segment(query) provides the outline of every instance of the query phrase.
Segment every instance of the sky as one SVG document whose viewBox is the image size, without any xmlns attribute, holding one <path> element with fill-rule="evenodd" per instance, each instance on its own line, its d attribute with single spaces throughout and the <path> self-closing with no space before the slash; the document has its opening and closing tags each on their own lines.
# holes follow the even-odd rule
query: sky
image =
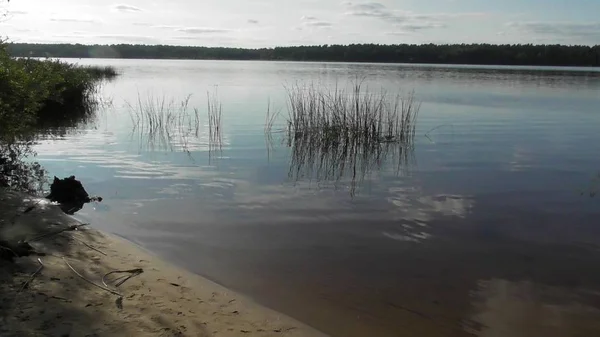
<svg viewBox="0 0 600 337">
<path fill-rule="evenodd" d="M 402 43 L 496 43 L 577 44 L 600 45 L 600 0 L 381 0 L 377 2 L 322 0 L 126 0 L 119 2 L 88 0 L 0 0 L 0 11 L 8 15 L 0 19 L 0 36 L 14 42 L 104 44 L 122 43 L 217 46 L 234 47 L 272 47 L 276 46 L 369 43 L 395 44 Z"/>
</svg>

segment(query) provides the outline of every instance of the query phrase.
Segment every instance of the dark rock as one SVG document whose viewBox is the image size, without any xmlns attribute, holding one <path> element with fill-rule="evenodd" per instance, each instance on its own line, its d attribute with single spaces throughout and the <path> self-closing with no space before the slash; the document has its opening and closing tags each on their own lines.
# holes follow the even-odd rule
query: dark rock
<svg viewBox="0 0 600 337">
<path fill-rule="evenodd" d="M 88 203 L 92 201 L 102 201 L 102 197 L 92 197 L 91 199 L 80 181 L 76 180 L 75 176 L 71 176 L 63 179 L 59 179 L 55 176 L 50 188 L 50 193 L 46 198 L 59 203 L 62 210 L 68 214 L 73 214 L 81 209 L 85 203 Z"/>
<path fill-rule="evenodd" d="M 91 201 L 88 194 L 83 187 L 80 181 L 76 180 L 74 175 L 63 179 L 59 179 L 55 176 L 50 188 L 51 192 L 46 198 L 59 203 L 81 202 L 85 203 Z"/>
</svg>

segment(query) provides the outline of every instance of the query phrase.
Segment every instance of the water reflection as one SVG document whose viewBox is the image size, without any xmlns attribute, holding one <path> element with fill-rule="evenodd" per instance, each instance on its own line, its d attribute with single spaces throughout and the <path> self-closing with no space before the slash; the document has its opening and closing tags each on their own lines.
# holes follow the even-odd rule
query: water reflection
<svg viewBox="0 0 600 337">
<path fill-rule="evenodd" d="M 126 102 L 127 110 L 131 119 L 132 129 L 130 135 L 130 142 L 138 144 L 138 152 L 182 151 L 187 154 L 189 158 L 193 160 L 193 152 L 207 151 L 211 157 L 214 153 L 222 150 L 223 137 L 222 116 L 222 108 L 216 93 L 208 94 L 208 106 L 206 122 L 202 123 L 199 108 L 189 108 L 191 94 L 180 100 L 148 94 L 144 98 L 139 95 L 136 103 Z"/>
<path fill-rule="evenodd" d="M 223 117 L 223 153 L 216 164 L 210 160 L 210 132 L 204 122 L 197 133 L 190 127 L 182 135 L 172 129 L 165 145 L 152 148 L 146 138 L 132 137 L 127 109 L 116 108 L 99 129 L 88 128 L 75 134 L 42 142 L 37 148 L 52 175 L 77 175 L 91 193 L 108 197 L 101 205 L 89 205 L 79 214 L 102 229 L 124 235 L 192 270 L 242 292 L 336 336 L 439 336 L 444 335 L 519 336 L 517 330 L 524 321 L 512 313 L 521 313 L 533 322 L 545 315 L 567 323 L 586 318 L 583 310 L 600 317 L 583 298 L 563 295 L 582 283 L 597 290 L 600 279 L 594 268 L 598 260 L 598 199 L 578 195 L 590 185 L 591 174 L 600 168 L 597 105 L 600 73 L 471 69 L 387 65 L 105 60 L 122 64 L 124 76 L 110 88 L 122 98 L 134 101 L 140 86 L 155 90 L 158 85 L 177 98 L 197 87 L 200 94 L 218 82 L 225 107 Z M 415 88 L 423 102 L 414 148 L 384 143 L 366 146 L 340 142 L 323 147 L 292 140 L 277 132 L 265 155 L 264 119 L 267 96 L 280 107 L 286 99 L 281 83 L 293 79 L 343 79 L 371 73 L 373 85 L 391 90 Z M 548 330 L 526 330 L 534 337 Z M 585 335 L 595 336 L 599 330 L 596 326 Z M 554 295 L 567 300 L 554 303 Z M 423 318 L 410 309 L 436 319 Z M 189 106 L 205 106 L 198 100 Z M 183 149 L 194 157 L 192 162 Z"/>
<path fill-rule="evenodd" d="M 491 279 L 478 282 L 478 286 L 473 295 L 473 308 L 476 313 L 468 320 L 464 322 L 464 329 L 471 334 L 481 337 L 507 336 L 516 337 L 542 336 L 547 337 L 580 336 L 592 336 L 597 334 L 600 329 L 600 309 L 594 304 L 600 294 L 583 290 L 575 290 L 571 288 L 552 287 L 525 281 L 521 282 L 513 282 L 501 279 Z"/>
<path fill-rule="evenodd" d="M 396 176 L 407 173 L 415 162 L 414 147 L 396 143 L 359 144 L 353 143 L 335 143 L 333 147 L 316 146 L 300 140 L 287 143 L 291 148 L 288 175 L 289 179 L 294 182 L 305 181 L 332 182 L 336 185 L 343 181 L 349 180 L 349 191 L 352 197 L 356 194 L 357 187 L 375 170 L 380 170 L 391 163 Z"/>
<path fill-rule="evenodd" d="M 388 202 L 395 206 L 394 210 L 395 218 L 399 219 L 400 226 L 394 229 L 382 232 L 385 237 L 402 242 L 412 242 L 419 243 L 432 237 L 430 225 L 443 219 L 453 218 L 464 219 L 471 211 L 475 203 L 472 197 L 468 197 L 457 195 L 438 194 L 436 195 L 427 195 L 417 187 L 390 187 L 388 190 L 389 195 L 387 198 Z"/>
</svg>

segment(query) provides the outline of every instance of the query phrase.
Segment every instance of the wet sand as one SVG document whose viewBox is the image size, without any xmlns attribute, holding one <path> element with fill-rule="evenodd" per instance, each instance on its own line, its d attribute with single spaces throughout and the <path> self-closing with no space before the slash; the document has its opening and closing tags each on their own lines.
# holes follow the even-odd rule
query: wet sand
<svg viewBox="0 0 600 337">
<path fill-rule="evenodd" d="M 124 239 L 102 233 L 88 226 L 30 242 L 40 255 L 16 258 L 14 263 L 0 261 L 1 336 L 274 336 L 326 336 L 321 333 L 289 317 L 261 306 L 243 296 L 196 275 L 168 264 Z M 0 195 L 0 236 L 5 240 L 29 240 L 43 234 L 63 229 L 78 224 L 76 220 L 63 214 L 56 206 L 46 204 L 19 194 L 3 191 Z M 117 287 L 117 282 L 131 273 L 112 274 L 105 277 L 106 285 L 102 283 L 103 275 L 112 271 L 139 269 L 144 270 Z M 107 289 L 102 289 L 84 280 L 84 278 Z M 71 267 L 83 277 L 78 277 Z M 37 269 L 39 274 L 31 277 Z"/>
</svg>

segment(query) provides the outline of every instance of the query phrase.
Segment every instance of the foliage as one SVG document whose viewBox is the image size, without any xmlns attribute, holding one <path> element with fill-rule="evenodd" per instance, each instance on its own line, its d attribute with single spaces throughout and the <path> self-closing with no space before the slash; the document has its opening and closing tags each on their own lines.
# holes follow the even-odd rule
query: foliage
<svg viewBox="0 0 600 337">
<path fill-rule="evenodd" d="M 31 146 L 36 133 L 43 132 L 47 127 L 71 125 L 92 115 L 96 102 L 94 95 L 99 80 L 115 77 L 116 73 L 113 68 L 84 68 L 58 61 L 10 57 L 4 44 L 0 43 L 0 186 L 9 187 L 30 192 L 37 190 L 37 183 L 43 181 L 44 171 L 37 163 L 29 162 L 25 159 L 32 156 Z"/>
<path fill-rule="evenodd" d="M 111 68 L 86 68 L 54 60 L 38 60 L 27 58 L 14 59 L 9 56 L 4 45 L 0 45 L 0 131 L 0 141 L 9 142 L 29 132 L 33 128 L 77 118 L 91 110 L 94 100 L 93 95 L 97 86 L 98 81 L 116 76 L 116 71 Z"/>
<path fill-rule="evenodd" d="M 62 57 L 81 58 L 96 57 L 115 58 L 192 59 L 253 60 L 329 61 L 336 62 L 369 62 L 414 63 L 463 64 L 503 65 L 583 66 L 600 66 L 600 45 L 592 46 L 542 45 L 523 44 L 511 45 L 471 44 L 451 44 L 443 45 L 425 44 L 421 45 L 409 44 L 388 45 L 372 44 L 332 45 L 284 47 L 253 49 L 210 47 L 153 45 L 130 45 L 126 44 L 110 45 L 52 44 L 11 44 L 9 49 L 12 56 L 29 57 Z"/>
<path fill-rule="evenodd" d="M 14 144 L 0 143 L 0 187 L 7 187 L 33 194 L 41 190 L 45 181 L 46 171 L 36 162 L 27 161 L 26 158 L 34 155 L 29 142 L 24 143 Z"/>
</svg>

